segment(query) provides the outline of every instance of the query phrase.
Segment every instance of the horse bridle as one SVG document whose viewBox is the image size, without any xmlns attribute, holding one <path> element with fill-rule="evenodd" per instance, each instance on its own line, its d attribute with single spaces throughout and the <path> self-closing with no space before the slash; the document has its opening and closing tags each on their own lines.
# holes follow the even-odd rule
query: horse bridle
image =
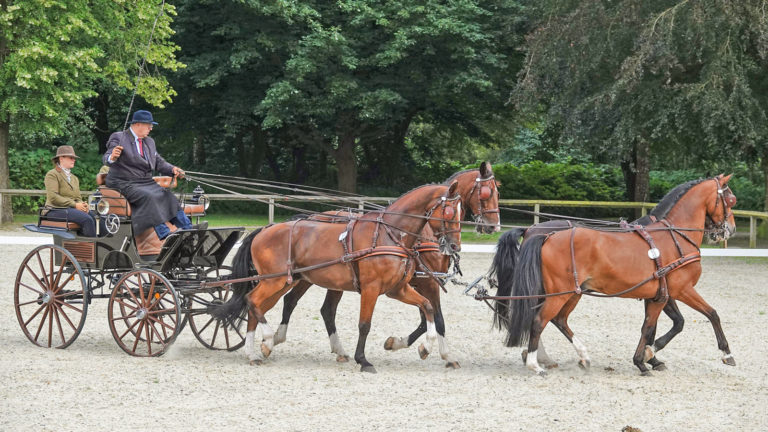
<svg viewBox="0 0 768 432">
<path fill-rule="evenodd" d="M 494 190 L 498 195 L 498 190 L 496 186 L 495 177 L 496 176 L 492 175 L 485 178 L 476 178 L 469 195 L 470 199 L 474 193 L 477 192 L 478 200 L 478 210 L 476 211 L 471 208 L 471 199 L 470 202 L 470 208 L 476 216 L 476 222 L 478 217 L 483 220 L 485 219 L 485 214 L 494 213 L 499 213 L 498 205 L 495 209 L 489 210 L 484 210 L 482 203 L 490 199 Z"/>
<path fill-rule="evenodd" d="M 438 207 L 441 207 L 443 217 L 440 218 L 441 222 L 441 230 L 434 233 L 438 240 L 439 244 L 443 245 L 447 241 L 446 239 L 447 235 L 453 233 L 462 231 L 460 227 L 453 230 L 448 230 L 446 222 L 454 219 L 460 217 L 460 215 L 454 214 L 448 219 L 445 218 L 446 214 L 446 208 L 447 204 L 461 199 L 461 194 L 457 194 L 453 197 L 440 197 L 436 203 L 426 212 L 425 216 L 427 220 L 431 219 L 434 212 Z M 454 208 L 455 206 L 448 207 L 451 211 L 456 212 Z"/>
<path fill-rule="evenodd" d="M 712 179 L 716 182 L 718 196 L 716 199 L 714 213 L 716 213 L 719 205 L 722 201 L 723 209 L 723 219 L 719 224 L 712 221 L 714 226 L 718 229 L 720 229 L 727 224 L 728 219 L 733 215 L 731 209 L 736 203 L 736 198 L 727 184 L 723 187 L 720 183 L 719 179 L 716 177 Z M 725 191 L 730 192 L 730 196 L 726 197 Z"/>
</svg>

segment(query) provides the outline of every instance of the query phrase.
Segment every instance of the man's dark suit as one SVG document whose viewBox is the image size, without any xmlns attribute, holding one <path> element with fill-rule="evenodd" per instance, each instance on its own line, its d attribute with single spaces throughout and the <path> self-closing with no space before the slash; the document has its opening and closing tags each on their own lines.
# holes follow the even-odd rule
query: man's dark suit
<svg viewBox="0 0 768 432">
<path fill-rule="evenodd" d="M 136 234 L 140 233 L 151 227 L 161 224 L 175 217 L 180 207 L 177 199 L 174 194 L 156 184 L 152 178 L 154 170 L 164 175 L 172 176 L 174 166 L 166 161 L 157 153 L 154 140 L 146 136 L 141 142 L 146 159 L 139 154 L 134 141 L 134 136 L 130 130 L 111 134 L 107 144 L 107 150 L 103 157 L 103 163 L 110 167 L 106 180 L 106 185 L 111 188 L 118 189 L 128 200 L 131 206 L 133 229 Z M 116 161 L 108 163 L 113 150 L 117 146 L 123 146 L 122 153 Z"/>
</svg>

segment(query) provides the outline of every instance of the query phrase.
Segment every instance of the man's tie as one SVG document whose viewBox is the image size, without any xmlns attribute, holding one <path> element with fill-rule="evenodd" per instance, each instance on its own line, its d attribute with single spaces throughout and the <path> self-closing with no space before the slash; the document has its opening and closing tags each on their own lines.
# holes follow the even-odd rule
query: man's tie
<svg viewBox="0 0 768 432">
<path fill-rule="evenodd" d="M 142 138 L 138 138 L 138 142 L 139 152 L 142 157 L 144 157 L 143 148 Z"/>
</svg>

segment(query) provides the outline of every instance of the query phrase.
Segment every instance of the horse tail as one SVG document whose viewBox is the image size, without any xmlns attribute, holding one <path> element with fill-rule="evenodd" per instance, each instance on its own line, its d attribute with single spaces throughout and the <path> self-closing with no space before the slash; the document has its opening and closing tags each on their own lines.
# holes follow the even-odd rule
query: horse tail
<svg viewBox="0 0 768 432">
<path fill-rule="evenodd" d="M 533 236 L 524 242 L 519 252 L 518 262 L 520 266 L 519 271 L 515 272 L 512 279 L 512 296 L 519 296 L 523 297 L 540 295 L 544 293 L 541 265 L 541 250 L 548 236 Z M 525 298 L 527 299 L 512 300 L 506 322 L 507 328 L 507 336 L 506 347 L 521 346 L 528 341 L 533 321 L 537 312 L 537 307 L 543 300 L 539 298 Z"/>
<path fill-rule="evenodd" d="M 512 278 L 515 272 L 515 268 L 520 247 L 519 242 L 525 232 L 525 228 L 516 228 L 506 232 L 500 236 L 490 270 L 488 276 L 496 281 L 497 287 L 497 296 L 509 296 L 512 291 Z M 493 326 L 500 329 L 505 326 L 504 325 L 508 311 L 510 300 L 494 300 L 494 309 Z"/>
<path fill-rule="evenodd" d="M 245 316 L 245 312 L 248 305 L 246 296 L 250 291 L 253 283 L 249 281 L 232 283 L 232 297 L 226 302 L 218 306 L 212 308 L 211 315 L 218 319 L 222 320 L 225 324 L 234 327 L 238 327 Z M 231 279 L 244 278 L 256 274 L 252 267 L 251 244 L 256 235 L 265 227 L 260 227 L 244 238 L 238 251 L 233 259 Z"/>
</svg>

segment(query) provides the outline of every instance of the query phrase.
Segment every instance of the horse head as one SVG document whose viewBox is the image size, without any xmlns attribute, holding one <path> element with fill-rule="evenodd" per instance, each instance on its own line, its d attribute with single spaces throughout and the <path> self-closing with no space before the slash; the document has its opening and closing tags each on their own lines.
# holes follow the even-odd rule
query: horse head
<svg viewBox="0 0 768 432">
<path fill-rule="evenodd" d="M 460 222 L 461 218 L 461 196 L 457 194 L 458 181 L 453 181 L 445 193 L 438 200 L 427 213 L 428 224 L 437 238 L 439 250 L 442 254 L 451 255 L 461 250 L 460 234 L 461 230 Z"/>
<path fill-rule="evenodd" d="M 728 183 L 733 174 L 727 176 L 720 174 L 712 179 L 716 186 L 716 191 L 717 195 L 713 201 L 707 205 L 707 213 L 705 225 L 705 229 L 708 237 L 711 242 L 717 242 L 728 239 L 735 231 L 735 221 L 732 209 L 737 202 L 737 198 L 728 185 Z"/>
<path fill-rule="evenodd" d="M 479 171 L 479 176 L 475 178 L 473 186 L 468 195 L 464 197 L 464 202 L 473 214 L 473 220 L 477 223 L 476 230 L 479 233 L 484 233 L 488 234 L 500 231 L 500 220 L 498 204 L 499 197 L 498 188 L 498 183 L 495 179 L 490 162 L 485 161 L 480 164 Z"/>
</svg>

